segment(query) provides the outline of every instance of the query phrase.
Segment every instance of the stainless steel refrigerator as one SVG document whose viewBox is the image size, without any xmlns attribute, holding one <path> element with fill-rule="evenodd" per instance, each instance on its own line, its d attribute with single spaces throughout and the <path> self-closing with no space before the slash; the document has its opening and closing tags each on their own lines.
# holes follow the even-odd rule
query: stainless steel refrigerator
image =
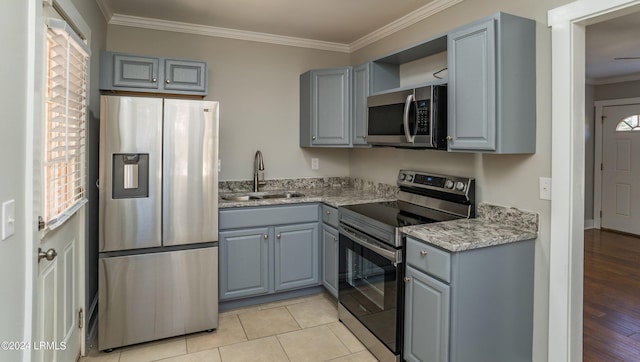
<svg viewBox="0 0 640 362">
<path fill-rule="evenodd" d="M 100 210 L 99 237 L 98 348 L 102 350 L 205 330 L 216 329 L 218 325 L 218 185 L 218 102 L 193 100 L 116 96 L 101 96 L 99 203 Z"/>
</svg>

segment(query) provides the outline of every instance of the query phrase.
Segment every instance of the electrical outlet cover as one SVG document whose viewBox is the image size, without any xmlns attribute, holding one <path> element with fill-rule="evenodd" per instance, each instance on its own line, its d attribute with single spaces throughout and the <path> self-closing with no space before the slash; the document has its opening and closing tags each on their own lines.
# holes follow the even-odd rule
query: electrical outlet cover
<svg viewBox="0 0 640 362">
<path fill-rule="evenodd" d="M 1 227 L 1 239 L 4 240 L 11 236 L 15 233 L 15 200 L 11 200 L 3 203 L 2 206 L 2 211 L 1 218 L 2 222 Z"/>
</svg>

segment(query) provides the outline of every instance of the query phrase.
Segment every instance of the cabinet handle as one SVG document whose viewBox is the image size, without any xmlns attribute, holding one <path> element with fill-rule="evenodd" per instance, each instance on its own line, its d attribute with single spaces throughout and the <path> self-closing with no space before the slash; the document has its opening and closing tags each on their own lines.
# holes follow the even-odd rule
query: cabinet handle
<svg viewBox="0 0 640 362">
<path fill-rule="evenodd" d="M 407 283 L 411 280 L 410 278 L 405 276 L 403 279 L 404 282 Z"/>
<path fill-rule="evenodd" d="M 334 242 L 337 242 L 338 240 L 334 235 L 333 240 L 334 238 Z"/>
<path fill-rule="evenodd" d="M 263 237 L 265 240 L 268 239 L 268 234 L 264 234 Z"/>
<path fill-rule="evenodd" d="M 420 253 L 421 256 L 425 256 L 429 253 L 425 250 L 421 250 Z"/>
<path fill-rule="evenodd" d="M 281 234 L 277 234 L 276 237 L 277 239 L 281 239 Z"/>
<path fill-rule="evenodd" d="M 169 84 L 172 82 L 168 79 L 167 78 L 165 82 L 167 83 L 165 84 Z"/>
<path fill-rule="evenodd" d="M 326 211 L 326 214 L 329 215 L 331 214 L 331 211 Z"/>
<path fill-rule="evenodd" d="M 155 83 L 157 82 L 157 78 L 153 77 L 155 78 L 152 78 L 152 82 Z"/>
<path fill-rule="evenodd" d="M 448 141 L 452 141 L 453 139 L 453 137 L 451 136 L 447 136 L 446 139 Z"/>
<path fill-rule="evenodd" d="M 316 136 L 312 136 L 312 140 L 316 140 Z"/>
</svg>

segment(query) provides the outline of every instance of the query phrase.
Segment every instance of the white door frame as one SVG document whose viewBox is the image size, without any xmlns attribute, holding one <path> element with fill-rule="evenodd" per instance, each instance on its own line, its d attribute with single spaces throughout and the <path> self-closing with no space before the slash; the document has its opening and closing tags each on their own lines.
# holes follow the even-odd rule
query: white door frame
<svg viewBox="0 0 640 362">
<path fill-rule="evenodd" d="M 600 167 L 598 167 L 602 162 L 603 143 L 602 139 L 603 125 L 602 119 L 604 107 L 634 104 L 640 104 L 640 97 L 635 98 L 628 98 L 608 100 L 598 101 L 594 102 L 595 108 L 595 117 L 594 146 L 595 150 L 594 155 L 594 181 L 593 198 L 594 202 L 593 209 L 593 216 L 594 228 L 599 229 L 601 228 L 601 222 L 600 211 L 602 207 L 602 171 Z"/>
<path fill-rule="evenodd" d="M 607 18 L 620 16 L 620 9 L 631 13 L 631 6 L 640 5 L 640 0 L 579 0 L 548 11 L 548 23 L 552 31 L 552 185 L 554 195 L 551 201 L 550 248 L 548 355 L 549 361 L 580 361 L 582 357 L 582 317 L 584 222 L 584 174 L 585 54 L 585 25 L 602 21 L 605 14 Z"/>
</svg>

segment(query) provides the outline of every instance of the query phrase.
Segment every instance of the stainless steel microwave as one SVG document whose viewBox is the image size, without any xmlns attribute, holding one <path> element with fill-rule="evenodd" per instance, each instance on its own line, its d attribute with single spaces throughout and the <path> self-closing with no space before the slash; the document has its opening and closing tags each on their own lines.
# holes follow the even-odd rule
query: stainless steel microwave
<svg viewBox="0 0 640 362">
<path fill-rule="evenodd" d="M 447 149 L 447 84 L 439 84 L 369 96 L 367 100 L 368 110 L 368 127 L 366 141 L 372 145 L 414 148 L 424 148 Z"/>
</svg>

